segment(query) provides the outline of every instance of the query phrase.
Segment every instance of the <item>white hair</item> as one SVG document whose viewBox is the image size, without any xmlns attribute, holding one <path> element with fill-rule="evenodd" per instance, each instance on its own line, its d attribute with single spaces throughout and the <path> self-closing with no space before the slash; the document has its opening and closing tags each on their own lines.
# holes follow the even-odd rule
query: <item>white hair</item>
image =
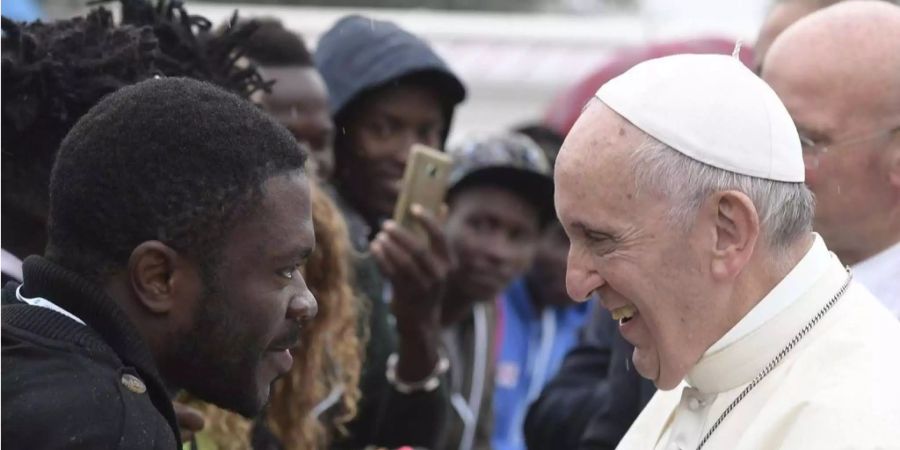
<svg viewBox="0 0 900 450">
<path fill-rule="evenodd" d="M 774 250 L 785 249 L 811 232 L 815 203 L 813 194 L 804 183 L 782 182 L 739 174 L 711 166 L 688 157 L 655 139 L 647 135 L 647 140 L 631 154 L 637 191 L 648 189 L 662 194 L 672 202 L 668 219 L 685 229 L 691 226 L 703 201 L 713 193 L 728 190 L 739 191 L 748 196 L 758 211 L 762 238 Z"/>
</svg>

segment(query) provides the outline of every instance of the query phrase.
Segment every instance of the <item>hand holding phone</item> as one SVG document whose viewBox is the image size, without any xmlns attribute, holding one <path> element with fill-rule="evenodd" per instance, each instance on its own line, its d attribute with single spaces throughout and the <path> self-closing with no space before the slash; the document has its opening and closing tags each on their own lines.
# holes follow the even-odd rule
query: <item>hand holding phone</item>
<svg viewBox="0 0 900 450">
<path fill-rule="evenodd" d="M 443 204 L 447 189 L 449 174 L 453 163 L 451 157 L 439 151 L 420 144 L 414 144 L 404 174 L 402 188 L 395 207 L 394 220 L 400 226 L 412 232 L 419 240 L 427 242 L 427 233 L 412 215 L 410 209 L 415 204 L 419 205 L 433 217 L 440 217 Z"/>
</svg>

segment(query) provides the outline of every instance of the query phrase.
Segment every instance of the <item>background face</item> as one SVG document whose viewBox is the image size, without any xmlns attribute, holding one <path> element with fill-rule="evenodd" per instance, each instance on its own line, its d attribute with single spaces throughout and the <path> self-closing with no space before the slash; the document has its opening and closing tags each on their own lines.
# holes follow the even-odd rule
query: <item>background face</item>
<svg viewBox="0 0 900 450">
<path fill-rule="evenodd" d="M 547 306 L 561 306 L 570 305 L 574 303 L 567 293 L 565 284 L 567 259 L 570 243 L 561 224 L 557 221 L 552 221 L 541 234 L 533 265 L 526 275 L 531 289 L 537 293 L 541 301 Z"/>
<path fill-rule="evenodd" d="M 451 275 L 452 281 L 467 299 L 475 301 L 490 301 L 500 294 L 514 279 L 529 267 L 536 251 L 539 237 L 539 213 L 537 208 L 507 189 L 490 186 L 471 186 L 457 193 L 452 200 L 446 228 L 448 241 L 458 260 L 457 270 Z"/>
<path fill-rule="evenodd" d="M 324 80 L 314 67 L 288 66 L 286 67 L 268 67 L 261 69 L 263 76 L 276 81 L 270 94 L 262 96 L 262 103 L 266 110 L 291 132 L 298 141 L 307 145 L 315 162 L 320 179 L 328 180 L 333 172 L 334 160 L 333 149 L 334 127 L 328 108 L 328 93 Z"/>
<path fill-rule="evenodd" d="M 361 103 L 358 111 L 354 111 L 345 131 L 337 129 L 339 141 L 336 174 L 342 186 L 369 217 L 386 217 L 391 215 L 400 192 L 403 174 L 412 145 L 418 143 L 440 149 L 446 123 L 438 94 L 427 88 L 411 85 L 400 85 L 379 91 Z"/>
<path fill-rule="evenodd" d="M 806 183 L 816 196 L 814 230 L 822 235 L 828 246 L 848 263 L 867 255 L 857 255 L 863 236 L 870 238 L 892 234 L 883 228 L 890 227 L 889 213 L 897 210 L 896 189 L 890 182 L 890 157 L 900 146 L 900 133 L 885 134 L 861 141 L 854 139 L 900 126 L 900 109 L 890 99 L 887 87 L 859 80 L 859 71 L 815 59 L 815 55 L 805 56 L 784 48 L 775 51 L 767 61 L 763 76 L 781 98 L 802 135 L 826 146 L 828 151 L 817 156 L 805 155 Z"/>
</svg>

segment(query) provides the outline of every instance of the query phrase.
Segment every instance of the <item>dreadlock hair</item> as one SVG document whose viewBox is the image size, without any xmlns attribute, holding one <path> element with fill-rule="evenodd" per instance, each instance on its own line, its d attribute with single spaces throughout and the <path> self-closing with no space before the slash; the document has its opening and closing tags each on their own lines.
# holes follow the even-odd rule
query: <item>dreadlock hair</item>
<svg viewBox="0 0 900 450">
<path fill-rule="evenodd" d="M 253 67 L 242 67 L 240 63 L 240 46 L 255 29 L 255 23 L 245 23 L 215 35 L 209 32 L 209 22 L 201 17 L 188 15 L 180 1 L 158 1 L 155 7 L 145 0 L 122 0 L 123 23 L 116 25 L 110 12 L 101 7 L 91 11 L 87 16 L 47 23 L 18 23 L 2 18 L 2 84 L 6 88 L 2 100 L 2 194 L 4 247 L 21 247 L 20 253 L 40 253 L 44 248 L 50 172 L 59 144 L 78 119 L 103 97 L 121 88 L 158 75 L 183 76 L 211 82 L 247 98 L 253 93 L 269 86 Z"/>
<path fill-rule="evenodd" d="M 11 241 L 41 241 L 37 244 L 13 242 L 13 246 L 26 244 L 28 252 L 43 251 L 44 233 L 49 197 L 48 189 L 50 172 L 59 143 L 75 122 L 80 117 L 104 95 L 158 73 L 153 62 L 153 54 L 157 41 L 151 30 L 132 27 L 115 28 L 109 11 L 100 9 L 85 17 L 48 24 L 41 23 L 19 24 L 2 18 L 2 83 L 5 88 L 2 98 L 2 206 L 4 245 L 8 247 Z M 28 240 L 25 235 L 40 230 L 40 236 Z"/>
<path fill-rule="evenodd" d="M 252 19 L 259 25 L 250 36 L 244 47 L 246 56 L 261 66 L 292 66 L 313 67 L 313 59 L 304 41 L 300 36 L 285 28 L 280 20 L 269 17 Z"/>
<path fill-rule="evenodd" d="M 146 0 L 118 0 L 122 5 L 122 23 L 135 26 L 150 27 L 158 40 L 159 56 L 156 62 L 162 72 L 170 76 L 180 76 L 207 81 L 246 98 L 261 90 L 268 90 L 272 83 L 262 79 L 255 66 L 246 64 L 244 58 L 251 36 L 255 34 L 259 25 L 254 21 L 239 21 L 236 10 L 224 31 L 214 32 L 210 21 L 204 17 L 190 14 L 185 10 L 183 0 L 158 0 L 155 6 Z M 106 3 L 117 0 L 101 0 L 93 3 Z"/>
<path fill-rule="evenodd" d="M 248 101 L 204 82 L 183 78 L 164 78 L 149 80 L 123 88 L 107 96 L 79 120 L 61 144 L 51 176 L 48 258 L 97 281 L 124 266 L 135 246 L 149 240 L 158 240 L 199 262 L 207 276 L 227 234 L 238 220 L 253 212 L 264 182 L 276 175 L 302 170 L 307 154 L 288 131 Z"/>
<path fill-rule="evenodd" d="M 253 447 L 254 426 L 264 427 L 278 439 L 285 450 L 299 450 L 326 449 L 335 437 L 347 434 L 343 426 L 355 416 L 360 395 L 358 387 L 365 338 L 358 335 L 359 316 L 366 313 L 357 309 L 360 304 L 350 285 L 351 271 L 348 261 L 350 246 L 346 225 L 339 211 L 325 193 L 314 187 L 312 191 L 312 212 L 317 246 L 303 270 L 306 282 L 318 301 L 319 311 L 316 320 L 302 330 L 300 345 L 292 350 L 295 362 L 290 372 L 274 383 L 265 415 L 255 423 L 237 414 L 195 399 L 189 400 L 189 404 L 203 412 L 206 424 L 203 432 L 221 450 L 241 450 Z M 312 412 L 334 389 L 340 389 L 338 400 L 329 410 L 315 417 Z"/>
</svg>

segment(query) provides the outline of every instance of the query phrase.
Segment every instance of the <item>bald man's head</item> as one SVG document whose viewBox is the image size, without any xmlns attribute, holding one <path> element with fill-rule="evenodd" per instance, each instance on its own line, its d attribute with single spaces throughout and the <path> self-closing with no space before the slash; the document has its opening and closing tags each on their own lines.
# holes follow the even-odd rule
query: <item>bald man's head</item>
<svg viewBox="0 0 900 450">
<path fill-rule="evenodd" d="M 766 71 L 767 76 L 793 70 L 801 72 L 806 76 L 814 75 L 811 71 L 825 70 L 829 76 L 848 82 L 876 82 L 881 87 L 900 91 L 900 14 L 900 7 L 889 2 L 875 1 L 850 1 L 840 3 L 804 17 L 786 29 L 782 35 L 774 41 L 766 57 L 765 66 L 772 64 L 776 66 L 774 70 Z M 900 101 L 892 104 L 900 106 Z"/>
<path fill-rule="evenodd" d="M 801 134 L 819 145 L 806 146 L 807 182 L 817 195 L 816 227 L 846 263 L 865 258 L 900 240 L 900 95 L 900 6 L 881 1 L 846 1 L 811 14 L 789 27 L 774 41 L 763 64 L 762 75 L 786 105 Z"/>
<path fill-rule="evenodd" d="M 765 18 L 754 46 L 754 52 L 755 58 L 753 68 L 758 74 L 761 70 L 762 63 L 773 41 L 788 27 L 800 19 L 814 12 L 832 5 L 843 0 L 782 0 L 775 3 Z"/>
</svg>

